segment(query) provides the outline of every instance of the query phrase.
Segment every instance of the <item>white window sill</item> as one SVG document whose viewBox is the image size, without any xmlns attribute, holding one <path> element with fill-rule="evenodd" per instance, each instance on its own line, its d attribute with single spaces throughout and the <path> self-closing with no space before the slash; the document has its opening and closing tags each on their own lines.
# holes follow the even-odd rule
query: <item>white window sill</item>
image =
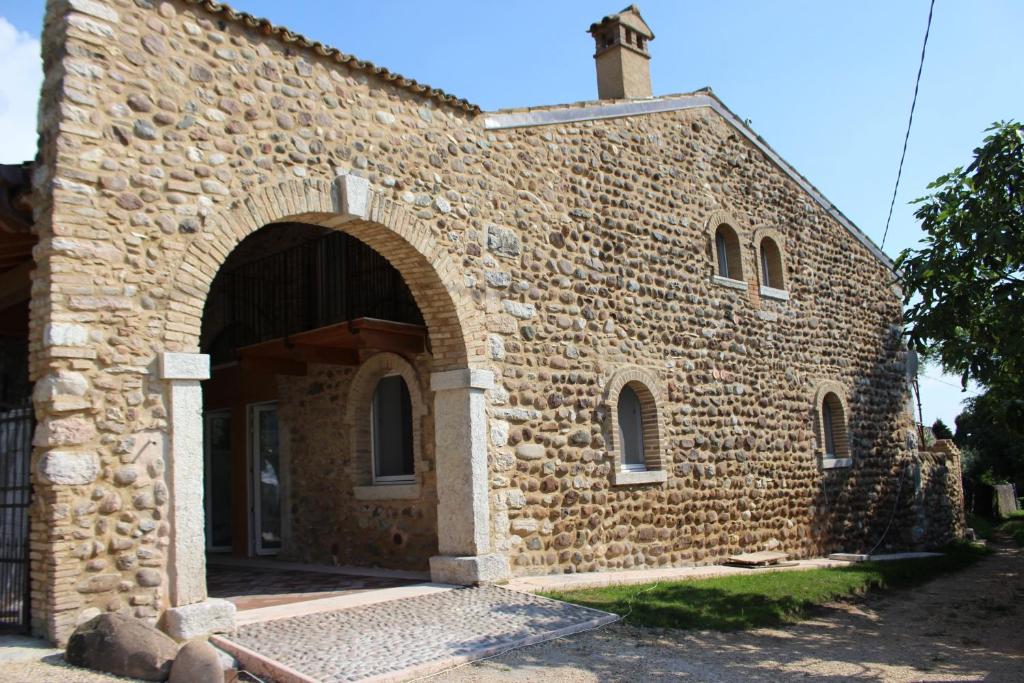
<svg viewBox="0 0 1024 683">
<path fill-rule="evenodd" d="M 617 486 L 632 485 L 653 484 L 662 483 L 667 481 L 667 472 L 664 470 L 648 470 L 640 471 L 614 470 L 612 473 L 612 485 Z"/>
<path fill-rule="evenodd" d="M 760 293 L 762 297 L 780 300 L 784 301 L 788 301 L 790 297 L 788 291 L 765 286 L 760 286 Z"/>
<path fill-rule="evenodd" d="M 714 283 L 726 287 L 746 291 L 747 289 L 747 283 L 744 281 L 725 277 L 718 275 L 714 275 L 712 279 Z"/>
<path fill-rule="evenodd" d="M 403 483 L 387 484 L 383 483 L 367 486 L 354 486 L 354 497 L 358 500 L 414 500 L 420 498 L 420 483 L 412 483 Z"/>
<path fill-rule="evenodd" d="M 852 467 L 852 458 L 839 458 L 823 457 L 821 461 L 821 465 L 823 469 L 831 469 L 848 468 Z"/>
</svg>

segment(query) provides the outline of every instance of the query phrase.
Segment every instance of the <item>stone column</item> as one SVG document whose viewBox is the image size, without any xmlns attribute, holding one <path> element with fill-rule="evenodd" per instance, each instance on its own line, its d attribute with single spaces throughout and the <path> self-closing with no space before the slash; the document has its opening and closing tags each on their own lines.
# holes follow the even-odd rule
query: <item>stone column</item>
<svg viewBox="0 0 1024 683">
<path fill-rule="evenodd" d="M 166 351 L 159 356 L 159 376 L 167 385 L 169 424 L 166 476 L 170 493 L 169 520 L 171 535 L 168 557 L 168 583 L 171 608 L 164 613 L 163 627 L 173 637 L 184 640 L 214 632 L 224 632 L 233 629 L 235 607 L 226 600 L 207 599 L 206 589 L 203 432 L 201 380 L 210 378 L 209 356 L 202 354 L 172 353 Z"/>
<path fill-rule="evenodd" d="M 435 450 L 438 497 L 438 529 L 439 555 L 430 559 L 431 579 L 442 583 L 473 584 L 505 580 L 509 574 L 507 558 L 491 552 L 489 524 L 487 426 L 485 391 L 493 387 L 493 375 L 490 371 L 468 368 L 436 373 L 431 376 L 431 388 L 434 392 Z"/>
</svg>

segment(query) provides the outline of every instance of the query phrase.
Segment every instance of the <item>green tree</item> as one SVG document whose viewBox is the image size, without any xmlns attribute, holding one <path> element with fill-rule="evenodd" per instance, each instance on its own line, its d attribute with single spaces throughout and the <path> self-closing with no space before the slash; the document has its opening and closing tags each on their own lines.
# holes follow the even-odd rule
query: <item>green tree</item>
<svg viewBox="0 0 1024 683">
<path fill-rule="evenodd" d="M 934 437 L 938 440 L 949 439 L 953 439 L 953 432 L 941 419 L 936 419 L 931 428 Z"/>
<path fill-rule="evenodd" d="M 1006 386 L 1020 388 L 1024 374 L 1024 130 L 1019 122 L 995 123 L 968 167 L 956 169 L 928 185 L 931 194 L 915 201 L 919 205 L 915 213 L 925 234 L 921 248 L 904 250 L 896 264 L 905 291 L 906 320 L 910 342 L 928 357 L 938 360 L 946 371 L 960 375 L 965 386 L 970 378 L 987 387 Z"/>
</svg>

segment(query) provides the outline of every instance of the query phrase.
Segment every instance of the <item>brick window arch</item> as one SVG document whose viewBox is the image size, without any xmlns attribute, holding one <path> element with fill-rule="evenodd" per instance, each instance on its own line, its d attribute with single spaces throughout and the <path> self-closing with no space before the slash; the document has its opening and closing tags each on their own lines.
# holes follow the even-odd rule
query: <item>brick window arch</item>
<svg viewBox="0 0 1024 683">
<path fill-rule="evenodd" d="M 753 234 L 753 241 L 756 246 L 757 269 L 760 285 L 760 294 L 765 298 L 786 300 L 789 298 L 785 264 L 786 256 L 784 235 L 778 230 L 770 227 L 762 227 L 755 230 Z"/>
<path fill-rule="evenodd" d="M 614 485 L 647 484 L 667 481 L 667 473 L 664 468 L 661 417 L 659 408 L 660 398 L 659 382 L 653 374 L 641 368 L 631 367 L 621 369 L 613 374 L 605 388 L 604 399 L 607 419 L 606 430 L 606 441 L 612 462 L 611 480 Z"/>
<path fill-rule="evenodd" d="M 747 291 L 746 278 L 749 269 L 744 257 L 744 245 L 746 241 L 746 233 L 734 217 L 726 211 L 714 211 L 707 221 L 707 233 L 710 244 L 710 254 L 712 258 L 712 281 L 717 284 L 743 291 Z"/>
<path fill-rule="evenodd" d="M 357 370 L 351 382 L 347 400 L 346 425 L 350 434 L 352 471 L 356 497 L 362 499 L 403 499 L 418 498 L 422 473 L 427 469 L 423 460 L 422 439 L 422 425 L 427 409 L 417 371 L 406 359 L 394 353 L 382 352 L 369 357 Z"/>
<path fill-rule="evenodd" d="M 844 388 L 838 382 L 826 381 L 819 384 L 814 400 L 816 451 L 820 456 L 823 468 L 848 467 L 852 465 L 852 456 L 848 422 L 849 410 Z"/>
<path fill-rule="evenodd" d="M 721 277 L 740 281 L 744 280 L 741 252 L 738 235 L 733 227 L 725 222 L 716 227 L 715 238 L 716 272 Z"/>
</svg>

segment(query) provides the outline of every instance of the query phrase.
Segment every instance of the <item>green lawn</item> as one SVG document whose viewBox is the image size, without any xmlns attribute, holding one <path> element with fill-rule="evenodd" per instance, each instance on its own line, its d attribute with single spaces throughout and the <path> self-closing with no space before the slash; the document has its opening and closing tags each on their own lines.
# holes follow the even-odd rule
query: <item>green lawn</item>
<svg viewBox="0 0 1024 683">
<path fill-rule="evenodd" d="M 988 551 L 978 546 L 964 544 L 948 547 L 943 557 L 886 562 L 867 562 L 840 568 L 739 575 L 722 578 L 574 591 L 544 593 L 549 597 L 623 615 L 625 623 L 646 626 L 729 631 L 791 623 L 804 619 L 813 608 L 831 601 L 862 595 L 871 589 L 911 587 L 943 574 L 963 569 L 985 556 Z"/>
</svg>

